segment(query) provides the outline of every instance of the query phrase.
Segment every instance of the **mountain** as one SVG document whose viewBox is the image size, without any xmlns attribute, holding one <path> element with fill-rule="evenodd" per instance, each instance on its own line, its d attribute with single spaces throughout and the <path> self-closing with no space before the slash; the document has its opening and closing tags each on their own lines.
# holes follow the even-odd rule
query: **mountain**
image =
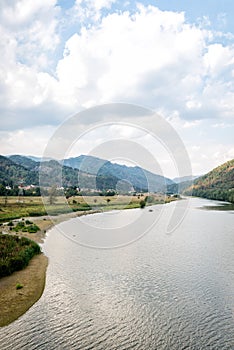
<svg viewBox="0 0 234 350">
<path fill-rule="evenodd" d="M 60 187 L 78 187 L 82 189 L 100 190 L 104 190 L 111 189 L 115 188 L 118 181 L 116 177 L 109 175 L 102 176 L 100 174 L 96 176 L 74 168 L 63 165 L 62 163 L 54 160 L 48 160 L 50 161 L 40 162 L 40 185 L 43 187 L 49 187 L 55 184 Z"/>
<path fill-rule="evenodd" d="M 108 176 L 113 176 L 117 177 L 120 181 L 124 181 L 130 183 L 135 189 L 142 190 L 148 190 L 151 192 L 165 192 L 168 185 L 172 185 L 174 182 L 171 180 L 162 176 L 154 174 L 148 171 L 137 166 L 133 167 L 118 164 L 102 159 L 96 157 L 90 156 L 81 155 L 81 156 L 73 158 L 64 159 L 63 162 L 64 165 L 95 175 Z"/>
<path fill-rule="evenodd" d="M 191 176 L 178 177 L 173 179 L 173 184 L 168 185 L 168 186 L 167 190 L 168 194 L 182 194 L 184 190 L 191 186 L 192 186 L 193 183 L 195 179 L 199 178 L 199 176 L 195 176 L 189 175 Z"/>
<path fill-rule="evenodd" d="M 31 185 L 46 187 L 49 187 L 55 185 L 59 187 L 79 187 L 85 189 L 93 189 L 104 190 L 115 187 L 118 181 L 116 177 L 109 175 L 104 176 L 100 175 L 96 176 L 91 174 L 86 173 L 70 167 L 64 166 L 61 163 L 54 160 L 50 160 L 39 163 L 27 158 L 28 157 L 17 155 L 8 157 L 0 156 L 0 184 L 4 186 L 9 186 L 12 188 L 21 184 L 24 186 Z"/>
<path fill-rule="evenodd" d="M 199 177 L 201 176 L 197 176 L 189 175 L 187 176 L 173 178 L 173 182 L 177 184 L 184 182 L 193 181 Z"/>
<path fill-rule="evenodd" d="M 8 186 L 12 187 L 15 185 L 19 186 L 18 185 L 22 183 L 33 184 L 38 184 L 38 174 L 35 172 L 31 172 L 30 170 L 23 166 L 14 162 L 10 159 L 3 156 L 0 156 L 0 183 L 6 186 L 8 185 Z"/>
<path fill-rule="evenodd" d="M 25 156 L 17 155 L 12 155 L 8 157 L 8 158 L 15 163 L 22 166 L 27 169 L 29 169 L 31 170 L 35 168 L 36 164 L 35 160 L 33 160 Z M 38 164 L 39 166 L 39 161 Z"/>
<path fill-rule="evenodd" d="M 16 171 L 13 179 L 10 172 L 2 173 L 1 182 L 3 178 L 13 184 L 18 185 L 21 181 L 25 185 L 33 184 L 39 186 L 39 170 L 40 172 L 42 186 L 51 186 L 54 184 L 65 187 L 72 186 L 89 189 L 100 189 L 98 190 L 115 189 L 126 192 L 135 191 L 166 192 L 168 186 L 174 184 L 172 180 L 152 173 L 139 167 L 130 167 L 113 163 L 99 158 L 83 155 L 75 158 L 71 158 L 59 161 L 51 160 L 45 161 L 40 163 L 24 156 L 16 155 L 1 158 L 6 160 L 1 163 L 11 161 L 11 168 L 17 167 L 19 171 L 19 177 Z"/>
<path fill-rule="evenodd" d="M 46 158 L 34 156 L 29 155 L 25 156 L 25 157 L 32 160 L 36 162 L 41 162 L 43 158 L 43 161 L 47 161 L 52 160 L 54 159 L 50 157 L 44 157 Z"/>
<path fill-rule="evenodd" d="M 183 181 L 178 183 L 174 183 L 170 185 L 168 185 L 167 189 L 167 193 L 170 194 L 183 194 L 184 191 L 191 186 L 195 182 L 192 179 L 191 180 Z"/>
<path fill-rule="evenodd" d="M 234 159 L 227 162 L 214 169 L 208 173 L 194 180 L 190 180 L 179 182 L 180 179 L 175 179 L 178 184 L 167 178 L 152 173 L 139 167 L 130 167 L 113 163 L 99 158 L 84 155 L 74 158 L 66 159 L 62 161 L 49 160 L 40 163 L 24 156 L 16 155 L 8 157 L 0 156 L 0 184 L 4 186 L 18 186 L 18 184 L 39 186 L 39 171 L 43 186 L 49 186 L 78 187 L 89 189 L 97 189 L 101 190 L 122 188 L 126 191 L 133 190 L 148 190 L 152 192 L 164 192 L 168 191 L 174 193 L 181 192 L 186 195 L 191 195 L 212 199 L 234 202 Z"/>
<path fill-rule="evenodd" d="M 195 180 L 192 186 L 190 186 L 186 189 L 182 192 L 186 195 L 191 195 L 191 194 L 195 196 L 218 200 L 228 201 L 234 203 L 234 159 L 221 165 L 204 175 Z"/>
</svg>

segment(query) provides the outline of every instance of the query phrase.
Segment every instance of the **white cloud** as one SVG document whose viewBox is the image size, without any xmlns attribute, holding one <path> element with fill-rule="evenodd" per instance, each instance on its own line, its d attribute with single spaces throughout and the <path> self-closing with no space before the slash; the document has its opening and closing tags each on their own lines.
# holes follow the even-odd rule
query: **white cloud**
<svg viewBox="0 0 234 350">
<path fill-rule="evenodd" d="M 42 126 L 44 127 L 30 128 L 23 130 L 18 130 L 9 132 L 5 132 L 1 131 L 0 133 L 1 143 L 1 154 L 7 154 L 5 155 L 16 154 L 42 156 L 43 153 L 48 141 L 48 138 L 52 136 L 53 132 L 53 128 L 49 126 Z"/>
<path fill-rule="evenodd" d="M 167 11 L 160 11 L 157 7 L 139 5 L 136 12 L 113 13 L 102 17 L 100 22 L 91 26 L 83 26 L 80 31 L 70 36 L 64 45 L 64 56 L 57 63 L 56 71 L 52 74 L 44 71 L 43 66 L 48 67 L 50 56 L 48 52 L 56 46 L 59 40 L 56 30 L 58 23 L 59 9 L 56 8 L 54 0 L 46 1 L 36 4 L 24 0 L 5 5 L 2 18 L 8 26 L 6 30 L 1 26 L 2 46 L 7 48 L 3 57 L 1 73 L 3 109 L 16 108 L 31 110 L 33 115 L 35 107 L 47 109 L 56 105 L 58 110 L 62 108 L 64 115 L 97 104 L 115 101 L 137 103 L 151 107 L 157 110 L 163 110 L 168 115 L 175 112 L 183 119 L 198 119 L 210 117 L 232 116 L 234 105 L 234 89 L 232 75 L 234 68 L 234 49 L 230 46 L 225 47 L 220 44 L 209 44 L 211 33 L 200 27 L 186 23 L 184 14 Z M 86 2 L 86 9 L 99 10 L 110 7 L 114 1 L 109 0 Z M 19 7 L 19 18 L 16 24 L 17 31 L 13 30 L 13 18 Z M 76 1 L 76 7 L 84 7 L 83 1 Z M 20 62 L 20 57 L 24 58 L 25 62 Z"/>
<path fill-rule="evenodd" d="M 209 144 L 204 142 L 198 146 L 187 146 L 187 149 L 191 159 L 192 159 L 193 175 L 201 175 L 207 173 L 214 168 L 234 158 L 234 147 L 230 145 L 225 145 L 221 143 L 213 143 Z"/>
<path fill-rule="evenodd" d="M 100 20 L 102 14 L 102 10 L 105 9 L 110 9 L 112 5 L 112 4 L 116 2 L 116 0 L 76 0 L 74 5 L 72 8 L 69 12 L 74 20 L 79 20 L 83 22 L 88 21 L 86 20 L 93 22 L 92 21 L 96 22 Z"/>
<path fill-rule="evenodd" d="M 41 0 L 40 2 L 28 0 L 20 0 L 16 1 L 2 0 L 2 7 L 1 16 L 5 23 L 12 27 L 26 25 L 34 20 L 35 16 L 38 16 L 38 12 L 42 11 L 44 14 L 56 5 L 56 0 Z"/>
<path fill-rule="evenodd" d="M 45 53 L 54 51 L 59 42 L 59 37 L 57 31 L 58 20 L 60 12 L 58 7 L 56 7 L 56 0 L 49 0 L 35 1 L 25 0 L 9 1 L 3 0 L 1 5 L 2 9 L 0 13 L 1 32 L 10 37 L 16 44 L 14 48 L 15 59 L 30 66 L 38 66 L 44 68 L 47 66 L 48 62 Z"/>
<path fill-rule="evenodd" d="M 218 160 L 227 159 L 233 143 L 229 134 L 230 143 L 226 144 L 224 135 L 218 136 L 217 131 L 229 129 L 224 127 L 232 124 L 234 113 L 234 38 L 233 34 L 212 31 L 211 22 L 207 31 L 207 23 L 189 24 L 186 19 L 186 14 L 170 11 L 162 11 L 153 6 L 138 5 L 137 9 L 126 11 L 113 10 L 118 2 L 114 0 L 77 0 L 72 8 L 66 12 L 56 5 L 56 0 L 31 1 L 27 0 L 2 0 L 0 6 L 1 59 L 0 64 L 0 104 L 1 126 L 6 130 L 27 128 L 34 135 L 32 126 L 59 124 L 66 117 L 84 108 L 103 103 L 114 102 L 129 102 L 153 108 L 169 120 L 185 140 L 188 147 L 198 146 L 194 137 L 199 137 L 199 142 L 206 137 L 206 143 L 201 143 L 212 161 L 205 163 L 211 166 Z M 17 148 L 13 138 L 24 147 L 25 132 L 13 131 L 12 138 L 4 136 L 5 150 Z M 192 150 L 191 153 L 197 160 L 196 174 L 202 166 L 198 158 L 199 152 Z M 205 147 L 212 132 L 214 136 L 209 147 Z M 209 120 L 209 128 L 205 127 L 204 120 Z M 62 47 L 63 55 L 58 54 Z M 219 146 L 222 153 L 217 154 Z M 44 135 L 40 140 L 45 143 Z M 35 141 L 35 149 L 39 149 Z"/>
<path fill-rule="evenodd" d="M 164 12 L 152 6 L 145 7 L 141 5 L 134 14 L 128 12 L 108 14 L 99 24 L 91 27 L 83 27 L 80 33 L 76 33 L 66 42 L 64 56 L 58 63 L 57 70 L 57 76 L 61 91 L 65 90 L 72 101 L 86 107 L 91 105 L 114 101 L 125 101 L 142 104 L 158 110 L 163 109 L 169 114 L 177 110 L 182 118 L 196 119 L 213 117 L 230 116 L 233 110 L 234 90 L 232 78 L 234 50 L 231 46 L 226 48 L 220 44 L 211 44 L 210 40 L 216 34 L 196 26 L 187 24 L 183 13 Z"/>
<path fill-rule="evenodd" d="M 226 72 L 229 68 L 230 66 L 232 70 L 234 67 L 234 48 L 230 47 L 224 47 L 223 45 L 219 44 L 215 44 L 209 45 L 207 49 L 207 53 L 204 56 L 204 62 L 208 72 L 214 80 L 217 76 L 221 75 Z"/>
<path fill-rule="evenodd" d="M 82 88 L 81 97 L 81 103 L 86 104 L 89 99 L 96 103 L 100 103 L 123 98 L 128 98 L 132 100 L 142 92 L 142 103 L 148 94 L 147 83 L 151 85 L 151 81 L 147 75 L 156 74 L 167 67 L 173 67 L 176 53 L 178 63 L 180 59 L 185 56 L 187 50 L 187 57 L 191 55 L 189 48 L 185 49 L 186 46 L 182 44 L 186 38 L 186 32 L 181 33 L 184 20 L 183 14 L 164 13 L 154 8 L 145 9 L 143 6 L 140 11 L 133 16 L 126 12 L 122 14 L 116 14 L 109 15 L 104 18 L 99 26 L 88 29 L 83 28 L 80 34 L 76 34 L 67 41 L 65 49 L 65 57 L 58 63 L 57 72 L 60 83 L 67 85 L 66 80 L 69 80 L 71 88 Z M 160 75 L 158 81 L 155 76 L 156 87 L 160 80 Z M 175 39 L 177 39 L 177 44 L 173 51 L 172 47 L 175 45 Z M 193 36 L 197 35 L 192 28 Z M 152 89 L 153 87 L 149 86 L 153 98 Z M 169 76 L 164 78 L 169 80 Z M 145 91 L 141 91 L 141 86 Z"/>
</svg>

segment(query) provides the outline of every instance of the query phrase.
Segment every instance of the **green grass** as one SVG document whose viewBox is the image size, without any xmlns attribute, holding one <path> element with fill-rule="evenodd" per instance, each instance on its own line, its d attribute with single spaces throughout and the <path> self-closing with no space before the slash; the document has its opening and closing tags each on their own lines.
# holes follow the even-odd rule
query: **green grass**
<svg viewBox="0 0 234 350">
<path fill-rule="evenodd" d="M 15 271 L 20 270 L 27 266 L 29 262 L 34 255 L 39 254 L 41 250 L 38 244 L 33 241 L 29 240 L 28 238 L 15 236 L 4 234 L 0 234 L 0 278 L 11 274 Z"/>
<path fill-rule="evenodd" d="M 12 227 L 12 231 L 19 232 L 19 231 L 23 232 L 34 233 L 38 232 L 40 229 L 37 225 L 28 220 L 24 221 L 26 222 L 22 221 L 18 222 L 15 226 L 10 225 L 12 222 L 9 223 L 8 226 Z"/>
<path fill-rule="evenodd" d="M 140 207 L 140 202 L 146 199 L 145 195 L 134 196 L 128 195 L 118 195 L 109 197 L 101 196 L 86 196 L 88 197 L 76 196 L 72 197 L 67 200 L 63 197 L 56 197 L 56 202 L 53 204 L 49 204 L 49 198 L 42 199 L 41 197 L 25 197 L 19 202 L 17 197 L 8 197 L 6 204 L 5 201 L 5 197 L 0 197 L 0 223 L 11 221 L 22 217 L 51 215 L 52 216 L 74 212 L 94 210 L 116 210 L 138 208 Z M 146 205 L 160 204 L 171 201 L 172 199 L 159 194 L 160 195 L 153 195 L 147 196 Z M 47 203 L 44 207 L 43 199 Z"/>
</svg>

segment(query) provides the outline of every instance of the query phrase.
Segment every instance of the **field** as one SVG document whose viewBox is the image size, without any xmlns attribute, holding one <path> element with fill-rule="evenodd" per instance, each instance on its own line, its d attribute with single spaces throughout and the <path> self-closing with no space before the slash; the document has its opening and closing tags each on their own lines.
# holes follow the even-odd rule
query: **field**
<svg viewBox="0 0 234 350">
<path fill-rule="evenodd" d="M 67 199 L 63 197 L 58 197 L 54 198 L 53 204 L 49 204 L 49 198 L 42 199 L 41 197 L 25 197 L 18 199 L 18 197 L 0 197 L 0 223 L 5 222 L 23 217 L 31 217 L 49 215 L 57 215 L 80 211 L 87 211 L 91 210 L 100 211 L 104 211 L 118 209 L 127 209 L 140 207 L 140 203 L 144 200 L 146 205 L 169 202 L 171 199 L 162 195 L 153 195 L 147 196 L 142 194 L 137 196 L 124 195 L 108 196 L 74 196 Z M 44 207 L 43 199 L 45 203 Z"/>
</svg>

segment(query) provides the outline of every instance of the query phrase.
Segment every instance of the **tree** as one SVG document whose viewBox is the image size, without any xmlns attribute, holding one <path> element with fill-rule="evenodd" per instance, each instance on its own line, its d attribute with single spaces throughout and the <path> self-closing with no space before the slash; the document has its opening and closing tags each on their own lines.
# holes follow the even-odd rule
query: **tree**
<svg viewBox="0 0 234 350">
<path fill-rule="evenodd" d="M 49 204 L 51 204 L 51 205 L 55 203 L 57 199 L 56 198 L 57 194 L 57 190 L 56 185 L 53 185 L 49 190 Z"/>
</svg>

